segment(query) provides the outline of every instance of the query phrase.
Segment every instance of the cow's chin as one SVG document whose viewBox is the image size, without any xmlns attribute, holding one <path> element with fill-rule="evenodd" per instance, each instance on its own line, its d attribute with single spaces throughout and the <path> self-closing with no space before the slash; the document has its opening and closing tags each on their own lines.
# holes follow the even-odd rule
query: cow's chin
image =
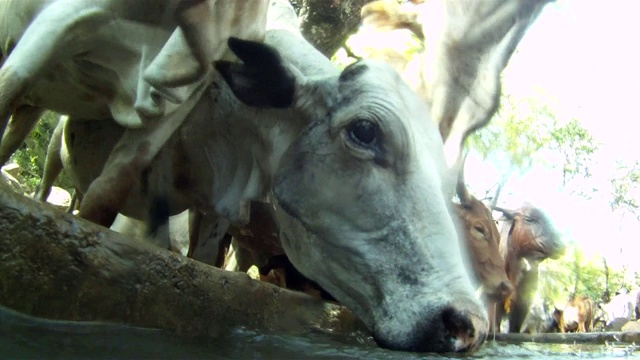
<svg viewBox="0 0 640 360">
<path fill-rule="evenodd" d="M 363 239 L 343 239 L 345 247 L 338 247 L 333 239 L 325 239 L 311 231 L 304 222 L 277 205 L 276 211 L 281 229 L 281 239 L 283 247 L 292 264 L 304 275 L 318 284 L 349 309 L 372 331 L 374 339 L 380 346 L 395 350 L 423 352 L 442 352 L 473 351 L 484 341 L 488 328 L 487 316 L 483 307 L 473 296 L 468 278 L 462 273 L 458 276 L 436 271 L 431 275 L 416 276 L 415 284 L 409 284 L 403 272 L 395 266 L 379 263 L 349 245 Z"/>
</svg>

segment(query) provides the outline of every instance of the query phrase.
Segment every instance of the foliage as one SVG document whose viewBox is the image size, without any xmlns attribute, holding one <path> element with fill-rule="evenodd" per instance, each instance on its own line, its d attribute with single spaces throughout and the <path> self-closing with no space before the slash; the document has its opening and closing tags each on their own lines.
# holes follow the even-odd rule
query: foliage
<svg viewBox="0 0 640 360">
<path fill-rule="evenodd" d="M 617 171 L 611 181 L 613 188 L 613 198 L 610 203 L 612 210 L 620 210 L 634 215 L 640 221 L 640 164 L 637 160 L 633 165 L 626 165 L 620 162 L 617 162 Z"/>
<path fill-rule="evenodd" d="M 50 137 L 59 119 L 59 115 L 52 112 L 46 112 L 25 141 L 22 147 L 15 152 L 11 159 L 14 162 L 19 165 L 20 169 L 19 177 L 23 186 L 25 186 L 28 192 L 34 192 L 40 182 L 43 171 Z M 54 185 L 62 187 L 70 191 L 73 187 L 68 177 L 63 174 L 58 179 Z"/>
<path fill-rule="evenodd" d="M 491 157 L 497 161 L 504 170 L 501 181 L 503 185 L 514 171 L 525 172 L 537 163 L 553 168 L 560 168 L 562 172 L 563 187 L 576 178 L 590 178 L 591 155 L 598 149 L 598 144 L 588 130 L 581 126 L 578 120 L 562 121 L 558 119 L 551 100 L 540 94 L 536 96 L 521 98 L 503 92 L 500 107 L 489 124 L 469 137 L 467 144 L 485 159 Z"/>
<path fill-rule="evenodd" d="M 517 169 L 525 170 L 531 167 L 539 150 L 549 145 L 552 139 L 551 133 L 557 122 L 550 106 L 542 102 L 537 98 L 518 98 L 503 92 L 498 110 L 488 125 L 475 133 L 468 140 L 469 146 L 479 153 L 486 159 L 492 154 L 496 155 L 506 162 L 506 170 Z"/>
<path fill-rule="evenodd" d="M 546 300 L 559 305 L 568 300 L 573 295 L 586 295 L 597 302 L 602 301 L 605 291 L 614 292 L 622 287 L 632 285 L 625 283 L 625 269 L 611 269 L 602 258 L 585 259 L 584 255 L 576 243 L 570 243 L 564 257 L 557 260 L 547 259 L 540 266 L 540 279 L 538 291 Z M 607 277 L 606 271 L 610 272 Z"/>
<path fill-rule="evenodd" d="M 509 166 L 516 169 L 526 170 L 536 162 L 543 161 L 540 157 L 540 150 L 545 149 L 560 151 L 563 155 L 563 169 L 567 177 L 581 174 L 588 177 L 589 156 L 597 150 L 598 146 L 592 135 L 575 118 L 563 125 L 556 117 L 555 111 L 548 100 L 540 97 L 520 98 L 503 93 L 501 99 L 500 107 L 495 116 L 488 125 L 471 136 L 468 144 L 486 159 L 492 154 L 499 153 L 505 156 Z"/>
<path fill-rule="evenodd" d="M 343 46 L 334 55 L 331 59 L 335 64 L 342 68 L 362 58 L 372 59 L 376 59 L 388 62 L 404 69 L 414 58 L 424 50 L 424 43 L 413 33 L 407 29 L 398 29 L 386 31 L 372 31 L 362 28 L 357 32 L 348 37 Z"/>
<path fill-rule="evenodd" d="M 564 125 L 556 128 L 551 132 L 552 141 L 550 148 L 553 150 L 558 150 L 563 156 L 562 162 L 563 186 L 566 186 L 569 181 L 576 177 L 581 176 L 587 178 L 591 176 L 589 169 L 590 161 L 590 156 L 598 149 L 598 145 L 592 135 L 584 128 L 579 123 L 577 119 L 573 119 Z"/>
</svg>

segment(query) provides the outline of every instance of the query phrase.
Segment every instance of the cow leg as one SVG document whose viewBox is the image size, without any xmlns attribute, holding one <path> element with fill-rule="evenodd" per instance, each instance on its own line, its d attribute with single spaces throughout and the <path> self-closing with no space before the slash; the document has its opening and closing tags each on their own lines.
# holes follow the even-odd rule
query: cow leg
<svg viewBox="0 0 640 360">
<path fill-rule="evenodd" d="M 516 302 L 513 306 L 509 318 L 509 333 L 519 333 L 522 326 L 528 314 L 528 309 L 529 309 L 526 305 L 521 302 Z"/>
<path fill-rule="evenodd" d="M 148 233 L 152 243 L 161 248 L 171 250 L 171 245 L 169 224 L 170 210 L 169 204 L 166 198 L 162 197 L 153 197 L 149 206 L 150 214 Z"/>
<path fill-rule="evenodd" d="M 560 333 L 565 333 L 566 331 L 566 323 L 564 320 L 564 313 L 561 313 L 558 323 L 558 325 Z"/>
<path fill-rule="evenodd" d="M 490 321 L 490 330 L 489 328 L 490 333 L 501 333 L 501 324 L 505 314 L 504 303 L 500 302 L 498 303 L 491 303 L 488 310 L 488 314 Z"/>
<path fill-rule="evenodd" d="M 75 210 L 77 210 L 78 207 L 82 200 L 82 193 L 77 190 L 79 189 L 74 189 L 73 192 L 70 205 L 66 211 L 68 213 L 73 214 Z"/>
<path fill-rule="evenodd" d="M 224 269 L 230 271 L 247 272 L 251 266 L 256 264 L 256 261 L 253 255 L 252 251 L 241 245 L 234 239 L 232 239 L 228 254 L 225 260 Z"/>
<path fill-rule="evenodd" d="M 594 313 L 593 302 L 589 299 L 587 299 L 585 309 L 586 307 L 585 332 L 589 332 L 593 331 Z"/>
<path fill-rule="evenodd" d="M 140 181 L 142 171 L 149 162 L 149 145 L 142 144 L 130 154 L 125 154 L 125 158 L 112 160 L 110 166 L 106 164 L 100 176 L 94 180 L 88 188 L 80 207 L 79 216 L 95 223 L 108 227 L 112 224 L 119 211 L 123 206 L 127 199 L 131 190 L 138 181 Z M 113 149 L 111 156 L 117 151 Z M 122 137 L 118 144 L 122 143 Z"/>
<path fill-rule="evenodd" d="M 225 255 L 221 248 L 229 226 L 229 221 L 215 214 L 208 213 L 204 214 L 200 212 L 190 210 L 189 250 L 187 256 L 196 260 L 219 267 L 222 267 Z"/>
<path fill-rule="evenodd" d="M 44 112 L 44 109 L 25 105 L 17 108 L 14 112 L 0 143 L 0 166 L 6 164 L 12 156 L 24 142 L 29 133 L 31 132 Z"/>
<path fill-rule="evenodd" d="M 33 83 L 51 63 L 56 63 L 60 55 L 78 52 L 84 44 L 86 35 L 95 32 L 95 29 L 110 20 L 110 16 L 91 2 L 83 0 L 54 1 L 38 15 L 26 30 L 12 51 L 6 58 L 0 70 L 0 134 L 4 134 L 9 118 L 18 105 L 21 98 Z M 24 141 L 15 139 L 19 142 Z"/>
<path fill-rule="evenodd" d="M 42 202 L 46 202 L 51 190 L 53 184 L 63 169 L 63 165 L 61 155 L 63 131 L 67 118 L 62 116 L 54 130 L 49 143 L 46 156 L 42 178 L 35 195 L 34 198 Z M 12 132 L 8 131 L 5 135 L 6 136 Z"/>
</svg>

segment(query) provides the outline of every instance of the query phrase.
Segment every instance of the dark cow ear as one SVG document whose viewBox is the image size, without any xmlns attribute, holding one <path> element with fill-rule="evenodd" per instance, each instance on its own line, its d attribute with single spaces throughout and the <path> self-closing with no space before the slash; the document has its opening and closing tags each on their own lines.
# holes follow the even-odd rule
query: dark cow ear
<svg viewBox="0 0 640 360">
<path fill-rule="evenodd" d="M 234 63 L 226 61 L 215 61 L 215 66 L 238 99 L 247 105 L 264 108 L 270 107 L 279 108 L 285 108 L 290 106 L 294 100 L 296 77 L 275 49 L 267 45 L 256 42 L 243 40 L 231 37 L 228 42 L 230 48 L 244 63 Z"/>
</svg>

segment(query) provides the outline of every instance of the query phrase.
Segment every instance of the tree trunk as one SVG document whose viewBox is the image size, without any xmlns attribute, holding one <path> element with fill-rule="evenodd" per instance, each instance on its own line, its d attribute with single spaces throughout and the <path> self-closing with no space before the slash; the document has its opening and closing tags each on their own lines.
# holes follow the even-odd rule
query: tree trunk
<svg viewBox="0 0 640 360">
<path fill-rule="evenodd" d="M 356 31 L 361 21 L 360 14 L 361 8 L 373 0 L 290 0 L 296 10 L 301 23 L 301 29 L 304 36 L 309 42 L 327 57 L 331 57 L 344 43 L 349 35 Z"/>
<path fill-rule="evenodd" d="M 240 326 L 260 330 L 300 330 L 317 327 L 338 331 L 348 331 L 364 328 L 345 308 L 303 294 L 290 291 L 253 280 L 245 274 L 224 271 L 124 236 L 14 193 L 0 182 L 0 257 L 0 305 L 34 316 L 55 319 L 79 321 L 105 321 L 150 328 L 163 329 L 186 335 L 215 336 L 230 328 Z"/>
</svg>

